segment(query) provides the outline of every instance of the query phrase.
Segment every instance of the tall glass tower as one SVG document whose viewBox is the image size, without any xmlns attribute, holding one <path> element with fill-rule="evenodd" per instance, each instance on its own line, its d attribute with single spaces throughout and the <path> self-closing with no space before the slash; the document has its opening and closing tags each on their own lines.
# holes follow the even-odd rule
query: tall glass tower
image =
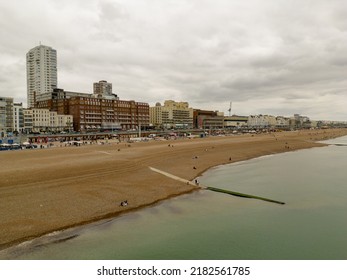
<svg viewBox="0 0 347 280">
<path fill-rule="evenodd" d="M 42 45 L 40 45 L 30 50 L 26 55 L 27 67 L 27 108 L 33 108 L 36 100 L 36 96 L 45 93 L 52 92 L 53 88 L 57 88 L 57 55 L 56 51 L 50 47 Z"/>
</svg>

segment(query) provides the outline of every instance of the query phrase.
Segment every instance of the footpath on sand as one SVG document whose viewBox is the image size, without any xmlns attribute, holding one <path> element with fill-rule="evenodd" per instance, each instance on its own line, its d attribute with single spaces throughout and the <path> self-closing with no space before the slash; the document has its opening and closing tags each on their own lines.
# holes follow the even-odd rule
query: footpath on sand
<svg viewBox="0 0 347 280">
<path fill-rule="evenodd" d="M 231 195 L 245 198 L 249 198 L 261 200 L 274 203 L 281 204 L 286 204 L 283 202 L 263 197 L 255 196 L 254 195 L 237 192 L 214 187 L 204 186 L 199 183 L 197 179 L 193 182 L 179 177 L 174 175 L 152 167 L 148 167 L 153 171 L 156 172 L 173 179 L 182 182 L 186 182 L 186 184 L 189 184 L 194 185 L 199 188 L 216 192 L 218 192 Z"/>
</svg>

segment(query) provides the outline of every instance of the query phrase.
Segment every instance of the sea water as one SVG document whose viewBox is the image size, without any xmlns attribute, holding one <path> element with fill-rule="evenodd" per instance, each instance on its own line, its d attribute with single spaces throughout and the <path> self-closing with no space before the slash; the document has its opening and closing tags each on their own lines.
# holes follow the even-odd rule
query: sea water
<svg viewBox="0 0 347 280">
<path fill-rule="evenodd" d="M 164 201 L 152 207 L 86 226 L 55 233 L 40 238 L 0 252 L 0 259 L 132 259 L 141 260 L 152 259 L 159 260 L 176 259 L 180 260 L 191 259 L 249 259 L 262 260 L 347 259 L 347 186 L 346 182 L 347 146 L 330 145 L 326 147 L 316 148 L 262 157 L 242 162 L 216 167 L 203 174 L 199 179 L 201 184 L 269 198 L 285 202 L 283 205 L 252 199 L 236 197 L 221 193 L 203 190 Z M 331 144 L 347 144 L 347 137 L 327 141 Z"/>
</svg>

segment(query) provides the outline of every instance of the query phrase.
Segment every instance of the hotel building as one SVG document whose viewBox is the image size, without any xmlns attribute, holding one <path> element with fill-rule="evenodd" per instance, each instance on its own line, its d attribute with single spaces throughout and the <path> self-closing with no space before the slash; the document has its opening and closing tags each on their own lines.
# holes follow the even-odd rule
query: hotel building
<svg viewBox="0 0 347 280">
<path fill-rule="evenodd" d="M 149 126 L 149 107 L 148 103 L 120 100 L 116 95 L 107 93 L 99 95 L 101 97 L 95 97 L 95 94 L 72 92 L 66 91 L 62 89 L 56 89 L 51 93 L 40 96 L 35 105 L 36 108 L 45 108 L 58 113 L 59 114 L 68 114 L 73 116 L 73 127 L 74 131 L 79 131 L 84 132 L 102 130 L 113 130 L 118 129 L 127 130 L 132 129 L 145 128 Z"/>
</svg>

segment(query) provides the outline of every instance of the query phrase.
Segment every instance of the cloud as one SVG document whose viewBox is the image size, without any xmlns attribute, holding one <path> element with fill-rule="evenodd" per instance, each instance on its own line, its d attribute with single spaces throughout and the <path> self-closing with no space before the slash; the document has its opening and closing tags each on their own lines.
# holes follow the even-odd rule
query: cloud
<svg viewBox="0 0 347 280">
<path fill-rule="evenodd" d="M 148 102 L 152 105 L 167 99 L 190 102 L 190 106 L 225 111 L 232 100 L 236 111 L 252 114 L 292 114 L 298 112 L 315 118 L 347 120 L 347 114 L 339 104 L 347 104 L 346 90 L 347 46 L 347 21 L 346 17 L 347 3 L 337 0 L 327 1 L 319 0 L 315 1 L 255 0 L 246 1 L 214 0 L 98 0 L 85 1 L 79 0 L 45 1 L 41 0 L 25 1 L 0 1 L 0 36 L 5 39 L 0 46 L 0 96 L 9 95 L 21 100 L 26 100 L 25 55 L 27 51 L 41 42 L 56 49 L 58 57 L 58 85 L 67 90 L 91 92 L 93 82 L 103 79 L 113 83 L 114 90 L 123 99 L 130 99 Z M 339 109 L 330 110 L 334 106 Z"/>
</svg>

